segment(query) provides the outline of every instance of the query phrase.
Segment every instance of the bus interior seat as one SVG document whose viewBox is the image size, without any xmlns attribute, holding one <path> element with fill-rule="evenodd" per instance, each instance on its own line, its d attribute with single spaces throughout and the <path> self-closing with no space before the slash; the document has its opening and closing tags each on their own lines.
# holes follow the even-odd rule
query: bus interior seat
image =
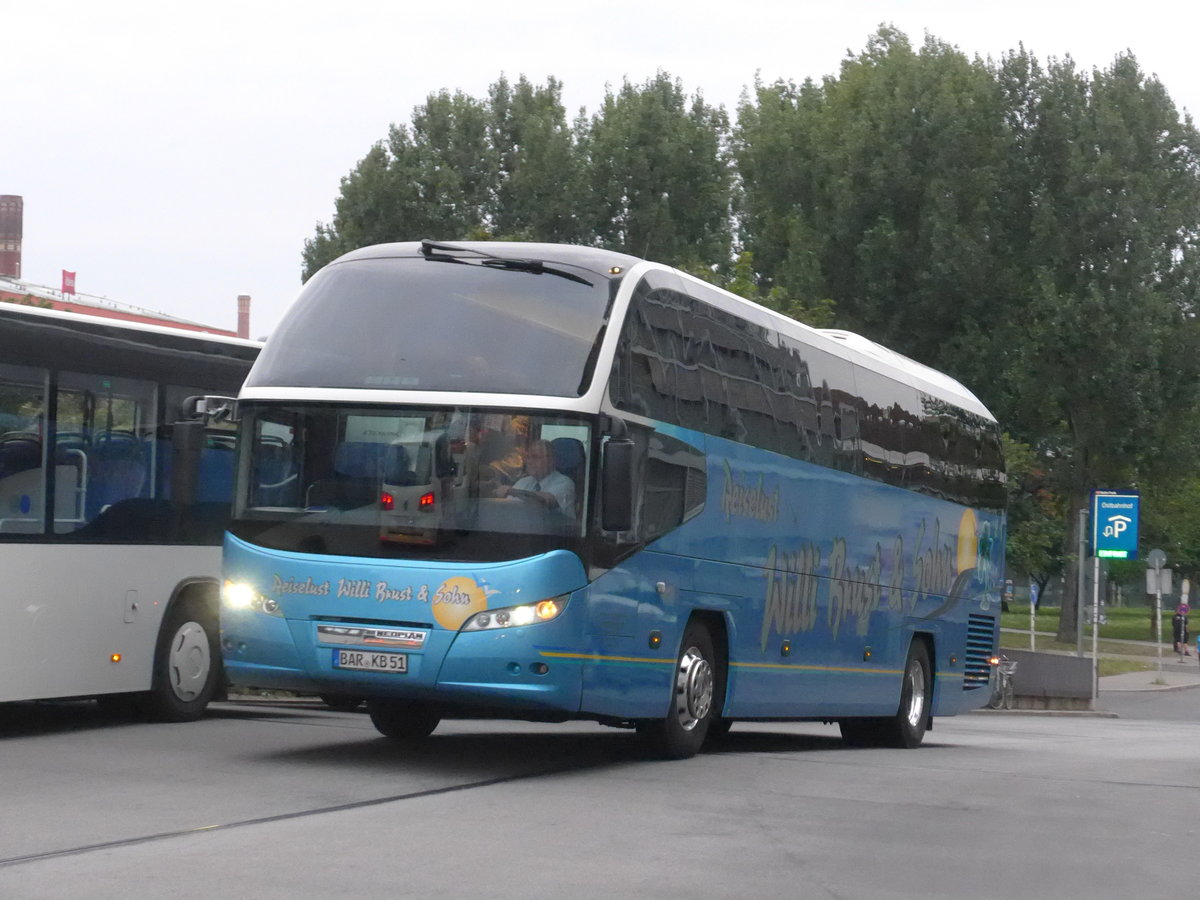
<svg viewBox="0 0 1200 900">
<path fill-rule="evenodd" d="M 377 502 L 380 486 L 385 464 L 385 455 L 389 445 L 380 443 L 351 441 L 340 443 L 335 449 L 333 457 L 333 477 L 317 481 L 309 486 L 306 502 L 309 507 L 324 507 L 331 506 L 341 509 L 348 509 Z"/>
<path fill-rule="evenodd" d="M 561 473 L 571 478 L 575 486 L 576 510 L 577 515 L 581 508 L 584 495 L 585 462 L 586 456 L 582 442 L 575 438 L 562 437 L 551 440 L 551 444 L 556 469 Z"/>
<path fill-rule="evenodd" d="M 36 434 L 21 432 L 10 432 L 0 437 L 0 478 L 31 469 L 41 468 L 42 463 L 42 446 L 40 438 Z"/>
<path fill-rule="evenodd" d="M 202 449 L 200 455 L 197 503 L 214 502 L 230 502 L 233 495 L 233 486 L 236 451 L 228 445 L 209 446 Z"/>
<path fill-rule="evenodd" d="M 142 443 L 133 435 L 120 432 L 107 432 L 97 435 L 90 453 L 86 517 L 89 521 L 106 507 L 120 500 L 141 497 L 146 487 L 148 472 L 147 453 Z"/>
</svg>

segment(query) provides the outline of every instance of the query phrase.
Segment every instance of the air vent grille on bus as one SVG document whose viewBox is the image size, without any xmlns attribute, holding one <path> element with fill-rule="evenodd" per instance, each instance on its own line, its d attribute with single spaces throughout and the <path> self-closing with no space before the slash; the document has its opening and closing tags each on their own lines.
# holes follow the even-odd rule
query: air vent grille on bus
<svg viewBox="0 0 1200 900">
<path fill-rule="evenodd" d="M 964 690 L 972 690 L 987 686 L 990 678 L 990 658 L 996 649 L 997 621 L 993 616 L 970 614 L 968 622 L 964 676 Z"/>
</svg>

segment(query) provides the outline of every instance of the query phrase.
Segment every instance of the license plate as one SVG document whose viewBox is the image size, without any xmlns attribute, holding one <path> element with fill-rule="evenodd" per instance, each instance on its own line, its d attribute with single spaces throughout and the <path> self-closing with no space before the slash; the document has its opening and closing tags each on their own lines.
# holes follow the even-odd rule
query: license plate
<svg viewBox="0 0 1200 900">
<path fill-rule="evenodd" d="M 398 673 L 406 673 L 408 669 L 408 654 L 366 651 L 335 649 L 333 653 L 333 666 L 337 668 L 370 671 Z"/>
</svg>

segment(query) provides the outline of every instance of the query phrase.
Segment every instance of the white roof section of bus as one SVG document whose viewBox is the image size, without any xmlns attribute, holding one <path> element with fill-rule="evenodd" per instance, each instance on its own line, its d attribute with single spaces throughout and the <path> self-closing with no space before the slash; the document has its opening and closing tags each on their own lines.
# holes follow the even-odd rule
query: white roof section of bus
<svg viewBox="0 0 1200 900">
<path fill-rule="evenodd" d="M 846 360 L 854 365 L 869 369 L 918 389 L 995 422 L 993 416 L 971 391 L 951 377 L 852 332 L 835 329 L 815 329 L 768 308 L 731 293 L 688 274 L 649 262 L 646 266 L 668 271 L 718 292 L 729 303 L 725 310 L 752 322 L 785 334 Z M 638 265 L 636 275 L 649 270 Z"/>
<path fill-rule="evenodd" d="M 8 312 L 67 323 L 78 323 L 94 327 L 107 327 L 130 331 L 166 335 L 201 341 L 210 341 L 229 345 L 261 349 L 263 342 L 223 335 L 163 325 L 136 322 L 122 319 L 28 306 L 23 304 L 0 301 L 0 311 Z"/>
<path fill-rule="evenodd" d="M 612 309 L 610 324 L 596 362 L 595 372 L 605 373 L 611 370 L 621 330 L 610 326 L 624 320 L 635 285 L 646 272 L 658 270 L 704 285 L 725 300 L 724 310 L 772 330 L 787 334 L 796 340 L 896 380 L 992 421 L 994 417 L 971 392 L 952 378 L 851 332 L 815 329 L 666 265 L 642 260 L 627 269 Z M 268 400 L 288 402 L 317 402 L 358 405 L 456 405 L 588 413 L 600 412 L 606 402 L 607 378 L 596 378 L 582 397 L 382 389 L 274 387 L 243 387 L 239 397 L 244 400 Z M 546 261 L 559 261 L 547 254 Z M 548 245 L 538 245 L 544 251 Z"/>
<path fill-rule="evenodd" d="M 991 419 L 991 415 L 973 393 L 958 381 L 943 373 L 855 333 L 838 329 L 819 329 L 820 333 L 845 344 L 872 360 L 876 361 L 881 365 L 870 365 L 860 360 L 856 364 L 866 366 L 882 373 L 895 376 L 895 370 L 899 369 L 904 375 L 901 380 L 920 386 L 923 381 L 934 389 L 925 388 L 929 393 L 954 401 L 956 405 Z"/>
</svg>

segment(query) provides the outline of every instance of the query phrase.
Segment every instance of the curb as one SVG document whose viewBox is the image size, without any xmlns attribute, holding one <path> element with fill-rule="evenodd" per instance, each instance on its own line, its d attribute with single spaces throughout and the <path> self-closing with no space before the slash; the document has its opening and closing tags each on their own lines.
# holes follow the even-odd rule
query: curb
<svg viewBox="0 0 1200 900">
<path fill-rule="evenodd" d="M 1163 684 L 1159 685 L 1149 684 L 1143 687 L 1130 687 L 1126 688 L 1112 687 L 1106 689 L 1102 688 L 1100 694 L 1109 693 L 1158 692 L 1187 690 L 1200 687 L 1200 681 L 1195 683 L 1179 684 Z"/>
<path fill-rule="evenodd" d="M 1004 709 L 996 710 L 984 708 L 967 711 L 968 715 L 979 714 L 986 715 L 1052 717 L 1084 717 L 1119 718 L 1118 714 L 1102 709 L 1089 710 L 1067 709 Z"/>
</svg>

